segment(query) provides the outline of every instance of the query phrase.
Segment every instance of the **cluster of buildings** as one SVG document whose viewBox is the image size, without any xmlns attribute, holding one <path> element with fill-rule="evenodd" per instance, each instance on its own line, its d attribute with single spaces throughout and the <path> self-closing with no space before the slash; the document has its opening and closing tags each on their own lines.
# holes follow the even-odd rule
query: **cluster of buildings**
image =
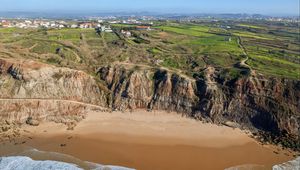
<svg viewBox="0 0 300 170">
<path fill-rule="evenodd" d="M 69 27 L 71 28 L 75 28 L 86 29 L 93 28 L 98 29 L 102 32 L 113 32 L 113 31 L 110 26 L 111 25 L 108 25 L 100 24 L 99 21 L 97 22 L 84 22 L 76 24 L 73 24 Z"/>
<path fill-rule="evenodd" d="M 15 20 L 11 21 L 7 20 L 1 20 L 0 25 L 0 27 L 7 28 L 11 28 L 13 27 L 26 29 L 27 28 L 37 28 L 41 27 L 52 28 L 63 28 L 67 27 L 67 23 L 64 21 L 54 21 L 36 20 Z"/>
<path fill-rule="evenodd" d="M 25 29 L 32 28 L 38 28 L 61 29 L 65 28 L 82 29 L 95 29 L 99 32 L 113 32 L 113 31 L 110 25 L 116 23 L 129 25 L 127 24 L 133 24 L 131 25 L 133 26 L 128 29 L 121 29 L 120 32 L 123 36 L 128 38 L 132 37 L 132 30 L 150 31 L 152 30 L 150 24 L 146 25 L 142 25 L 140 21 L 134 19 L 130 19 L 119 22 L 112 22 L 114 21 L 104 23 L 103 20 L 93 21 L 69 21 L 71 22 L 66 21 L 62 21 L 40 20 L 8 20 L 2 19 L 4 20 L 0 20 L 0 28 L 14 28 L 12 27 Z"/>
<path fill-rule="evenodd" d="M 131 31 L 133 29 L 134 30 L 147 31 L 151 31 L 152 30 L 150 26 L 145 26 L 139 25 L 141 26 L 136 26 L 131 28 Z M 122 29 L 121 31 L 121 35 L 122 34 L 126 37 L 128 38 L 132 36 L 132 34 L 130 30 L 126 30 Z"/>
<path fill-rule="evenodd" d="M 72 22 L 60 21 L 40 20 L 4 20 L 4 19 L 0 21 L 0 27 L 5 28 L 11 28 L 13 27 L 25 29 L 30 28 L 42 28 L 40 27 L 49 28 L 57 28 L 55 29 L 72 28 L 88 29 L 92 28 L 100 30 L 102 32 L 114 32 L 111 28 L 110 24 L 121 23 L 119 24 L 124 24 L 141 25 L 141 22 L 134 19 L 130 19 L 122 21 L 115 21 L 105 22 L 108 24 L 103 24 L 103 20 L 93 21 L 86 21 L 82 22 L 78 21 L 70 21 Z M 136 26 L 137 31 L 138 30 L 151 30 L 151 26 Z M 128 31 L 124 31 L 121 33 L 129 37 L 132 34 Z M 152 23 L 148 24 L 149 25 Z"/>
<path fill-rule="evenodd" d="M 300 18 L 285 18 L 275 17 L 271 17 L 267 19 L 267 21 L 280 22 L 297 23 L 300 23 Z"/>
<path fill-rule="evenodd" d="M 40 27 L 49 28 L 54 28 L 58 29 L 69 28 L 79 28 L 83 29 L 96 28 L 100 29 L 103 32 L 113 32 L 110 26 L 103 25 L 98 22 L 84 22 L 68 23 L 64 21 L 55 21 L 37 20 L 1 20 L 0 23 L 0 27 L 5 28 L 14 28 L 12 27 L 25 29 L 30 28 L 42 28 Z"/>
<path fill-rule="evenodd" d="M 11 28 L 13 27 L 26 29 L 27 28 L 38 28 L 42 27 L 49 28 L 56 28 L 60 29 L 65 28 L 83 28 L 81 29 L 88 28 L 93 28 L 104 27 L 101 29 L 108 30 L 111 28 L 109 27 L 101 26 L 99 23 L 85 22 L 74 23 L 72 24 L 65 21 L 57 21 L 39 20 L 1 20 L 0 25 L 0 27 L 7 28 Z"/>
<path fill-rule="evenodd" d="M 151 31 L 152 30 L 150 26 L 136 26 L 137 31 L 138 30 L 142 30 Z"/>
<path fill-rule="evenodd" d="M 129 24 L 138 25 L 142 24 L 153 25 L 153 22 L 149 22 L 145 23 L 145 21 L 142 22 L 142 21 L 135 19 L 128 19 L 126 20 L 113 20 L 108 22 L 111 24 Z"/>
</svg>

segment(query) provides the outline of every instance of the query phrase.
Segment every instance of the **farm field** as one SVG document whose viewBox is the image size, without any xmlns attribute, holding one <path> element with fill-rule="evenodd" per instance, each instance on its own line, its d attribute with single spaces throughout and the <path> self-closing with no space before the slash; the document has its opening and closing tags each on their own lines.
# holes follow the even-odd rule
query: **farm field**
<svg viewBox="0 0 300 170">
<path fill-rule="evenodd" d="M 95 29 L 32 29 L 0 28 L 0 57 L 23 57 L 37 60 L 59 66 L 81 69 L 91 73 L 99 66 L 117 62 L 129 62 L 135 64 L 141 64 L 153 67 L 163 67 L 191 77 L 199 75 L 208 66 L 212 66 L 216 68 L 228 78 L 234 78 L 247 75 L 251 72 L 270 76 L 285 77 L 293 79 L 299 79 L 300 65 L 300 43 L 299 30 L 296 24 L 284 25 L 277 23 L 251 22 L 247 23 L 234 21 L 228 21 L 210 22 L 205 21 L 196 23 L 182 22 L 156 22 L 151 31 L 135 30 L 136 25 L 124 24 L 112 24 L 114 32 L 98 34 Z M 133 33 L 130 38 L 122 36 L 119 33 L 121 29 L 129 30 Z"/>
</svg>

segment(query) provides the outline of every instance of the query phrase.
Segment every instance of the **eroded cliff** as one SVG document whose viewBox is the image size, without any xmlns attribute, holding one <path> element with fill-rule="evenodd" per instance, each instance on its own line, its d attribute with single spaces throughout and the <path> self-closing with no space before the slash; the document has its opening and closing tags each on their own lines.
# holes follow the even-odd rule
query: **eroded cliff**
<svg viewBox="0 0 300 170">
<path fill-rule="evenodd" d="M 121 110 L 141 108 L 151 110 L 155 109 L 180 112 L 198 119 L 208 120 L 215 123 L 224 124 L 228 121 L 242 128 L 249 129 L 256 133 L 266 132 L 267 140 L 272 141 L 276 141 L 285 145 L 290 145 L 299 149 L 300 125 L 300 81 L 276 78 L 269 78 L 259 75 L 255 75 L 245 76 L 238 79 L 229 80 L 221 79 L 219 72 L 212 67 L 208 67 L 203 78 L 189 78 L 171 71 L 167 71 L 162 69 L 136 68 L 137 67 L 127 68 L 119 66 L 106 67 L 100 68 L 98 73 L 112 93 L 111 98 L 111 108 Z M 278 140 L 277 136 L 281 139 L 288 139 L 289 142 Z"/>
<path fill-rule="evenodd" d="M 25 60 L 20 60 L 0 59 L 0 127 L 0 135 L 8 136 L 11 135 L 17 135 L 17 127 L 22 124 L 38 125 L 40 121 L 52 121 L 66 124 L 70 130 L 75 126 L 78 121 L 82 120 L 87 112 L 91 110 L 98 110 L 102 111 L 105 109 L 101 106 L 106 106 L 106 93 L 92 77 L 81 71 L 78 71 L 65 68 L 60 68 L 36 62 Z"/>
<path fill-rule="evenodd" d="M 60 68 L 36 62 L 25 60 L 18 60 L 0 59 L 0 98 L 20 98 L 27 99 L 25 98 L 46 99 L 58 99 L 78 101 L 103 106 L 105 105 L 106 101 L 105 91 L 101 89 L 97 82 L 89 75 L 81 71 L 74 70 L 66 68 Z"/>
<path fill-rule="evenodd" d="M 234 79 L 225 79 L 221 77 L 220 70 L 208 66 L 203 75 L 192 78 L 177 72 L 162 68 L 143 67 L 118 65 L 107 66 L 99 68 L 97 77 L 92 77 L 84 72 L 65 68 L 60 68 L 30 61 L 18 61 L 6 59 L 0 59 L 0 66 L 0 115 L 3 121 L 7 120 L 23 123 L 30 118 L 34 120 L 46 120 L 66 123 L 70 120 L 80 118 L 91 109 L 110 108 L 114 110 L 126 110 L 141 109 L 175 111 L 194 118 L 219 124 L 225 124 L 250 130 L 263 136 L 265 140 L 281 144 L 288 147 L 300 149 L 300 81 L 281 78 L 270 78 L 254 74 Z"/>
</svg>

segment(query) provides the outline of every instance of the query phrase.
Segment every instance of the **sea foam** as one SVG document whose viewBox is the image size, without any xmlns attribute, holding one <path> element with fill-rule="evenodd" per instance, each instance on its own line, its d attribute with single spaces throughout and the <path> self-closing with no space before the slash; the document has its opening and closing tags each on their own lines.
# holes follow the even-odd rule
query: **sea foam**
<svg viewBox="0 0 300 170">
<path fill-rule="evenodd" d="M 273 170 L 300 170 L 300 157 L 299 157 L 294 160 L 281 164 L 273 166 Z"/>
<path fill-rule="evenodd" d="M 85 169 L 96 170 L 135 170 L 133 169 L 119 166 L 107 165 L 103 165 L 95 163 L 80 160 L 69 155 L 53 152 L 49 152 L 39 151 L 35 149 L 30 149 L 18 154 L 21 156 L 14 156 L 0 157 L 0 170 L 81 170 Z M 32 160 L 35 159 L 43 159 L 48 159 L 46 160 Z"/>
<path fill-rule="evenodd" d="M 37 161 L 30 159 L 32 158 L 21 156 L 15 156 L 13 157 L 1 157 L 0 160 L 0 169 L 3 170 L 48 170 L 83 170 L 77 166 L 73 164 L 60 162 L 56 161 Z"/>
</svg>

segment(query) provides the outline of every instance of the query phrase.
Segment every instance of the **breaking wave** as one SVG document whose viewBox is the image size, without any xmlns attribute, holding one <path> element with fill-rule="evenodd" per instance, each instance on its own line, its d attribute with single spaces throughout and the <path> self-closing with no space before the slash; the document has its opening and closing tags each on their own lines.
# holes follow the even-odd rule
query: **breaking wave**
<svg viewBox="0 0 300 170">
<path fill-rule="evenodd" d="M 233 167 L 227 168 L 224 170 L 263 170 L 267 169 L 265 166 L 261 165 L 249 164 L 245 164 L 247 165 L 241 165 Z"/>
<path fill-rule="evenodd" d="M 272 170 L 300 170 L 300 157 L 299 157 L 295 159 L 281 164 L 275 165 L 272 168 Z M 269 169 L 262 165 L 258 165 L 250 164 L 248 165 L 241 165 L 233 167 L 227 168 L 224 170 L 262 170 Z"/>
<path fill-rule="evenodd" d="M 107 165 L 103 165 L 80 160 L 76 158 L 69 155 L 52 152 L 47 152 L 41 151 L 34 149 L 30 149 L 20 153 L 16 156 L 12 156 L 0 157 L 0 170 L 12 170 L 10 169 L 18 170 L 81 170 L 85 169 L 94 170 L 135 170 L 133 169 L 119 166 Z"/>
</svg>

